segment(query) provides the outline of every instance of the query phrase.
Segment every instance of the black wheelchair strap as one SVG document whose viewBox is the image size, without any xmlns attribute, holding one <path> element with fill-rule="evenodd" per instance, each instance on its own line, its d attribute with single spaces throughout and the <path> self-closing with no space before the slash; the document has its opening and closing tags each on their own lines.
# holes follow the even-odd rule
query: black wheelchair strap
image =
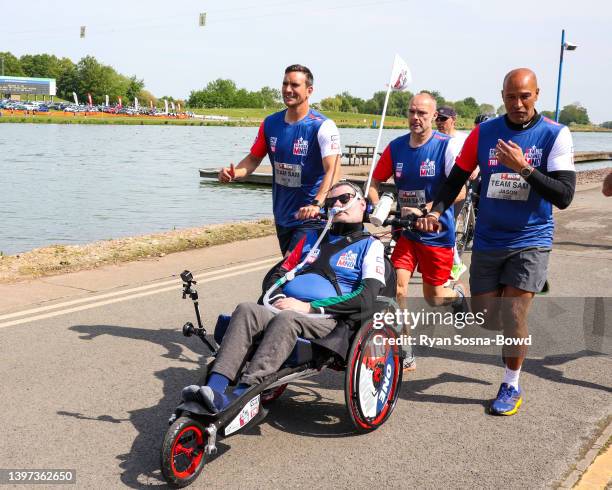
<svg viewBox="0 0 612 490">
<path fill-rule="evenodd" d="M 324 242 L 320 245 L 320 251 L 318 256 L 312 264 L 306 266 L 298 275 L 309 273 L 319 275 L 325 278 L 333 285 L 337 295 L 341 296 L 342 292 L 338 283 L 336 275 L 330 264 L 330 260 L 332 256 L 349 245 L 367 238 L 372 234 L 364 231 L 359 231 L 346 236 L 334 243 Z"/>
</svg>

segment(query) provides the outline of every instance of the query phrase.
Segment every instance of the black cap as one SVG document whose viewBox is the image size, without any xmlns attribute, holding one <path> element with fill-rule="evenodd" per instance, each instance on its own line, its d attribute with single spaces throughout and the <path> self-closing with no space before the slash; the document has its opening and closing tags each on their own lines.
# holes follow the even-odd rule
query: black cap
<svg viewBox="0 0 612 490">
<path fill-rule="evenodd" d="M 442 106 L 437 109 L 437 111 L 439 116 L 443 116 L 451 118 L 455 118 L 457 114 L 455 110 L 451 107 L 447 106 Z"/>
</svg>

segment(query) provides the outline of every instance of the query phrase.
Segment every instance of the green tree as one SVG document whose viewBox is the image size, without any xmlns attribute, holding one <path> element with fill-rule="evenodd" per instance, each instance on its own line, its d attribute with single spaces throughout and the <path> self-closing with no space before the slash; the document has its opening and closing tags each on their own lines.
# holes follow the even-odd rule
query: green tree
<svg viewBox="0 0 612 490">
<path fill-rule="evenodd" d="M 261 97 L 261 101 L 263 105 L 262 108 L 271 108 L 280 106 L 282 103 L 282 96 L 280 90 L 266 86 L 259 90 L 259 93 Z"/>
<path fill-rule="evenodd" d="M 334 96 L 336 97 L 331 97 L 325 98 L 321 100 L 320 105 L 321 109 L 325 111 L 332 111 L 336 112 L 339 111 L 342 103 L 342 99 L 338 96 Z"/>
<path fill-rule="evenodd" d="M 125 94 L 132 101 L 144 87 L 144 80 L 140 80 L 134 75 L 129 78 Z"/>
<path fill-rule="evenodd" d="M 603 122 L 601 125 L 603 128 L 612 129 L 612 121 L 605 121 L 607 122 Z"/>
<path fill-rule="evenodd" d="M 483 103 L 479 105 L 479 114 L 493 114 L 497 113 L 495 108 L 492 104 Z"/>
<path fill-rule="evenodd" d="M 468 97 L 464 99 L 455 103 L 455 110 L 459 116 L 470 120 L 474 120 L 479 113 L 479 106 L 476 101 L 473 97 Z"/>
<path fill-rule="evenodd" d="M 150 92 L 146 90 L 142 89 L 137 95 L 140 104 L 144 106 L 148 106 L 152 101 L 154 108 L 157 104 L 157 98 Z"/>
<path fill-rule="evenodd" d="M 20 58 L 20 62 L 24 72 L 28 77 L 50 78 L 59 79 L 63 73 L 73 67 L 75 65 L 67 58 L 59 58 L 54 55 L 44 54 L 38 54 L 36 55 L 25 55 Z"/>
<path fill-rule="evenodd" d="M 559 115 L 559 122 L 563 124 L 568 125 L 573 123 L 578 124 L 590 124 L 590 122 L 587 111 L 580 103 L 576 102 L 576 103 L 564 106 Z"/>
<path fill-rule="evenodd" d="M 86 93 L 90 93 L 95 103 L 100 103 L 106 94 L 125 97 L 126 95 L 127 84 L 120 77 L 111 67 L 101 64 L 92 56 L 86 56 L 79 61 L 76 66 L 76 72 L 78 80 L 78 89 L 74 91 L 81 97 L 85 97 Z"/>
<path fill-rule="evenodd" d="M 506 110 L 504 104 L 502 104 L 497 108 L 496 113 L 499 116 L 506 114 Z"/>
<path fill-rule="evenodd" d="M 410 91 L 392 91 L 390 95 L 389 100 L 387 112 L 390 116 L 405 117 L 407 114 L 409 102 L 413 95 Z"/>
<path fill-rule="evenodd" d="M 234 100 L 237 90 L 236 84 L 232 80 L 226 79 L 218 79 L 208 83 L 204 89 L 197 91 L 191 91 L 188 102 L 191 107 L 201 107 L 205 108 L 222 107 L 233 107 Z"/>
<path fill-rule="evenodd" d="M 2 58 L 4 66 L 4 75 L 9 76 L 27 76 L 24 71 L 22 67 L 19 59 L 9 52 L 0 52 L 0 58 Z"/>
<path fill-rule="evenodd" d="M 62 99 L 68 100 L 72 100 L 72 92 L 79 92 L 79 76 L 77 71 L 76 66 L 73 66 L 64 70 L 59 76 L 56 81 L 57 93 Z"/>
</svg>

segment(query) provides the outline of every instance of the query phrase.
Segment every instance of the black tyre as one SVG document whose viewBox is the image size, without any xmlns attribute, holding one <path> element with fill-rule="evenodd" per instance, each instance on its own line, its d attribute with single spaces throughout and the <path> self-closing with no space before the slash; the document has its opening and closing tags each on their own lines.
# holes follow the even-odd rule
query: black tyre
<svg viewBox="0 0 612 490">
<path fill-rule="evenodd" d="M 180 417 L 169 428 L 164 438 L 161 455 L 161 467 L 163 476 L 170 486 L 181 488 L 191 484 L 198 476 L 204 467 L 205 457 L 206 434 L 203 425 L 197 421 L 186 417 Z"/>
<path fill-rule="evenodd" d="M 473 202 L 466 202 L 459 213 L 455 221 L 456 245 L 457 253 L 461 256 L 466 249 L 467 251 L 469 243 L 473 240 L 475 221 L 475 217 L 473 209 Z"/>
<path fill-rule="evenodd" d="M 397 401 L 402 379 L 402 370 L 399 346 L 395 345 L 390 339 L 397 340 L 397 334 L 392 328 L 386 325 L 380 329 L 375 329 L 372 321 L 362 326 L 356 335 L 351 346 L 345 376 L 345 399 L 350 418 L 356 428 L 360 432 L 369 432 L 378 428 L 386 421 L 391 414 Z"/>
</svg>

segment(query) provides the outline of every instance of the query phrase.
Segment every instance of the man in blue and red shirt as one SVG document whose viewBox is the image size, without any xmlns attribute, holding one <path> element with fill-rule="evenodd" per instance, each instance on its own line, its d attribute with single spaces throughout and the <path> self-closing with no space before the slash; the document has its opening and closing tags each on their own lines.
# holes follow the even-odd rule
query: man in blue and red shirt
<svg viewBox="0 0 612 490">
<path fill-rule="evenodd" d="M 504 79 L 502 95 L 507 115 L 483 122 L 475 127 L 466 140 L 452 172 L 440 191 L 429 214 L 416 224 L 419 229 L 430 232 L 441 229 L 441 217 L 474 169 L 478 166 L 483 180 L 470 269 L 470 282 L 474 310 L 486 312 L 489 328 L 502 329 L 505 337 L 519 340 L 528 338 L 527 313 L 535 294 L 544 288 L 554 229 L 552 205 L 564 210 L 571 203 L 575 188 L 575 174 L 572 139 L 568 128 L 538 114 L 535 107 L 539 92 L 535 72 L 525 68 L 510 71 Z M 520 370 L 528 348 L 524 344 L 511 347 L 504 345 L 502 352 L 505 365 L 505 374 L 497 396 L 490 406 L 491 414 L 513 415 L 523 402 L 522 391 L 518 383 Z"/>
<path fill-rule="evenodd" d="M 433 130 L 432 124 L 437 113 L 435 100 L 429 93 L 421 93 L 411 98 L 408 111 L 411 133 L 396 138 L 384 150 L 376 166 L 369 191 L 369 197 L 374 205 L 379 201 L 378 189 L 380 183 L 393 176 L 397 191 L 398 205 L 404 214 L 408 212 L 421 213 L 420 209 L 425 207 L 430 208 L 434 198 L 453 167 L 456 155 L 449 136 Z M 425 298 L 433 302 L 442 298 L 453 299 L 458 297 L 457 291 L 443 286 L 449 280 L 453 259 L 453 250 L 455 239 L 453 209 L 447 209 L 441 217 L 445 229 L 440 233 L 416 233 L 409 230 L 404 231 L 398 241 L 391 259 L 397 270 L 398 280 L 398 298 L 406 297 L 409 280 L 417 266 L 423 277 L 423 291 Z"/>
<path fill-rule="evenodd" d="M 340 177 L 339 169 L 341 149 L 338 130 L 333 121 L 309 107 L 309 98 L 313 91 L 313 76 L 309 69 L 301 65 L 292 65 L 286 68 L 282 89 L 282 96 L 287 109 L 268 116 L 261 124 L 257 137 L 248 155 L 236 167 L 232 164 L 219 172 L 219 181 L 227 183 L 251 174 L 268 154 L 272 166 L 273 182 L 273 210 L 280 248 L 283 254 L 294 247 L 306 231 L 321 226 L 312 219 L 317 218 L 328 190 Z"/>
<path fill-rule="evenodd" d="M 410 133 L 396 138 L 386 147 L 377 163 L 368 195 L 374 205 L 379 201 L 378 191 L 380 183 L 393 176 L 397 191 L 398 204 L 403 214 L 412 212 L 420 214 L 423 208 L 430 209 L 434 198 L 453 167 L 456 155 L 454 145 L 450 144 L 450 136 L 433 130 L 432 126 L 437 114 L 435 99 L 429 93 L 420 93 L 411 98 L 408 110 Z M 416 233 L 406 229 L 397 242 L 391 260 L 397 271 L 397 296 L 401 306 L 405 307 L 410 279 L 417 267 L 422 274 L 424 298 L 432 305 L 455 304 L 456 308 L 462 308 L 465 293 L 461 284 L 457 283 L 451 287 L 445 286 L 450 277 L 453 264 L 453 248 L 455 244 L 454 210 L 450 207 L 440 217 L 445 229 L 440 233 Z M 411 369 L 411 356 L 406 356 L 404 364 L 405 369 Z"/>
</svg>

